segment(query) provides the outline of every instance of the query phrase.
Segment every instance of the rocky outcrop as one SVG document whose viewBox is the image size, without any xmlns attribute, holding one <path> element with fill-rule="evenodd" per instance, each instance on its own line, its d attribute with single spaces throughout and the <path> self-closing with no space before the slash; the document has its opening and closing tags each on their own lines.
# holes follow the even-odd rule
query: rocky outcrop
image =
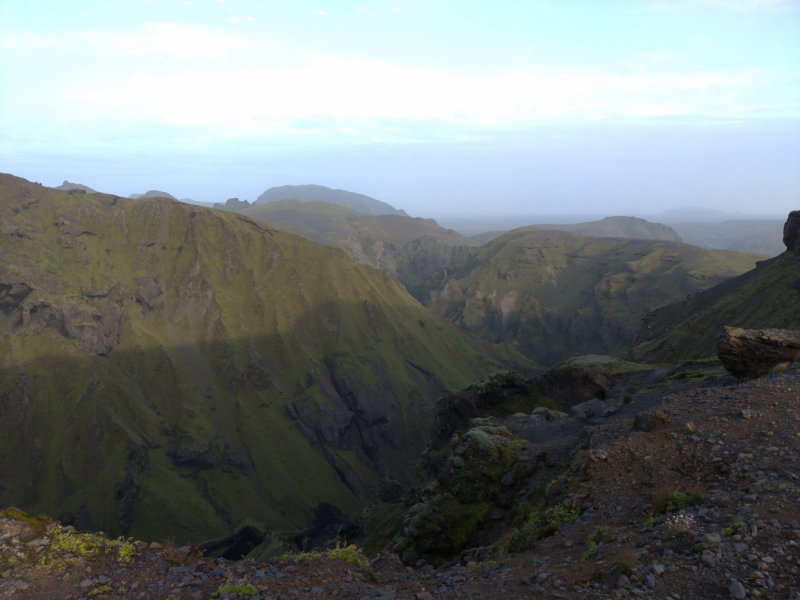
<svg viewBox="0 0 800 600">
<path fill-rule="evenodd" d="M 518 452 L 528 444 L 494 418 L 476 418 L 471 421 L 469 431 L 455 434 L 438 477 L 420 493 L 416 501 L 404 515 L 402 528 L 392 541 L 389 549 L 402 557 L 404 563 L 413 564 L 421 557 L 434 562 L 458 553 L 464 548 L 496 505 L 509 506 L 512 494 L 507 493 L 516 483 L 515 471 L 511 468 L 523 463 L 525 476 L 536 471 L 536 461 Z"/>
<path fill-rule="evenodd" d="M 42 328 L 55 330 L 61 336 L 76 343 L 86 352 L 102 355 L 106 355 L 119 344 L 123 310 L 116 303 L 102 299 L 92 304 L 74 303 L 63 305 L 42 301 L 23 309 L 21 326 L 25 327 L 32 323 L 38 325 Z"/>
<path fill-rule="evenodd" d="M 500 372 L 492 375 L 482 382 L 473 384 L 463 390 L 449 394 L 439 399 L 430 436 L 430 450 L 438 450 L 448 443 L 454 432 L 468 429 L 470 421 L 475 417 L 508 416 L 515 412 L 535 409 L 538 390 L 531 380 L 522 377 L 514 372 Z"/>
<path fill-rule="evenodd" d="M 251 205 L 248 200 L 242 201 L 235 197 L 233 198 L 229 198 L 224 204 L 220 203 L 214 203 L 213 208 L 235 212 L 245 209 Z"/>
<path fill-rule="evenodd" d="M 535 378 L 536 384 L 541 393 L 555 400 L 562 406 L 567 408 L 573 405 L 593 400 L 605 400 L 609 384 L 609 376 L 593 366 L 567 361 L 551 369 L 544 374 Z"/>
<path fill-rule="evenodd" d="M 779 365 L 800 360 L 800 331 L 777 329 L 754 330 L 730 327 L 726 327 L 721 336 L 717 348 L 718 356 L 726 370 L 740 380 L 757 378 L 766 375 Z"/>
<path fill-rule="evenodd" d="M 795 252 L 796 253 L 800 251 L 800 211 L 792 211 L 789 214 L 783 230 L 783 242 L 787 249 Z"/>
<path fill-rule="evenodd" d="M 223 538 L 208 541 L 200 544 L 199 549 L 209 555 L 222 557 L 231 560 L 236 560 L 240 559 L 262 544 L 271 532 L 261 523 L 248 521 L 238 525 L 231 534 Z"/>
</svg>

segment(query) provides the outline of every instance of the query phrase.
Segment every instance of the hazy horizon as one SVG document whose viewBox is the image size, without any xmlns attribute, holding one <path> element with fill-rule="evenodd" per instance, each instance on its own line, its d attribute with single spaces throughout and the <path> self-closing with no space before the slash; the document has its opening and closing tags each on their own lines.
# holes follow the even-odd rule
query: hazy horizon
<svg viewBox="0 0 800 600">
<path fill-rule="evenodd" d="M 56 187 L 66 180 L 126 196 L 154 189 L 203 202 L 223 202 L 232 196 L 253 201 L 269 187 L 312 183 L 369 195 L 415 215 L 446 222 L 585 221 L 612 215 L 631 215 L 653 220 L 670 208 L 695 207 L 741 213 L 742 217 L 780 218 L 800 206 L 800 7 L 789 0 L 668 0 L 560 3 L 552 1 L 499 3 L 397 0 L 372 2 L 130 1 L 97 5 L 91 2 L 45 3 L 7 0 L 0 5 L 0 170 Z"/>
</svg>

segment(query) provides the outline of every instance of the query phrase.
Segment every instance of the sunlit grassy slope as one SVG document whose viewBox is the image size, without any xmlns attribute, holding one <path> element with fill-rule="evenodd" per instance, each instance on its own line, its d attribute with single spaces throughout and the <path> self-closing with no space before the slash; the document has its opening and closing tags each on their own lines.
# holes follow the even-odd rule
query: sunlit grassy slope
<svg viewBox="0 0 800 600">
<path fill-rule="evenodd" d="M 514 351 L 479 340 L 426 310 L 386 273 L 352 262 L 342 250 L 327 247 L 239 214 L 201 208 L 162 198 L 134 199 L 52 190 L 9 175 L 0 175 L 0 502 L 113 533 L 124 531 L 143 539 L 201 540 L 227 533 L 234 524 L 248 517 L 285 532 L 305 526 L 313 508 L 323 500 L 350 512 L 357 511 L 381 475 L 414 481 L 413 466 L 426 440 L 435 398 L 502 368 L 526 368 L 531 364 Z"/>
<path fill-rule="evenodd" d="M 751 269 L 762 256 L 726 251 L 713 251 L 675 242 L 592 237 L 528 227 L 519 229 L 499 237 L 480 249 L 464 263 L 453 268 L 446 278 L 434 284 L 426 302 L 432 310 L 487 340 L 509 342 L 531 359 L 546 365 L 553 365 L 572 356 L 591 354 L 621 355 L 629 349 L 644 315 L 654 309 L 721 282 Z"/>
</svg>

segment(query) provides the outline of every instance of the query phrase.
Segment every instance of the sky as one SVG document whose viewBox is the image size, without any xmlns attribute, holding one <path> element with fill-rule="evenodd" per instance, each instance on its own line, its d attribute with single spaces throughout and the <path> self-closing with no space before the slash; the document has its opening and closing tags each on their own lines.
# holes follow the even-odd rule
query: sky
<svg viewBox="0 0 800 600">
<path fill-rule="evenodd" d="M 252 201 L 271 186 L 311 183 L 368 194 L 417 216 L 451 219 L 583 220 L 617 214 L 655 218 L 668 208 L 701 207 L 779 219 L 800 206 L 800 2 L 793 0 L 542 0 L 489 2 L 462 0 L 257 1 L 241 0 L 1 0 L 0 5 L 0 170 L 54 187 L 67 180 L 121 195 L 157 190 L 208 203 L 235 197 Z"/>
</svg>

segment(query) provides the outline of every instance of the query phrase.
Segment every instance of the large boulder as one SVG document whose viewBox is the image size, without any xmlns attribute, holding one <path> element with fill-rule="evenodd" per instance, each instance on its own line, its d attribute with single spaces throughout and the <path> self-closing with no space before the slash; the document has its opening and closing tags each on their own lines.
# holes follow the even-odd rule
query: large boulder
<svg viewBox="0 0 800 600">
<path fill-rule="evenodd" d="M 777 329 L 753 330 L 725 327 L 717 346 L 717 354 L 726 370 L 740 380 L 756 378 L 766 375 L 779 365 L 800 360 L 800 331 Z"/>
</svg>

